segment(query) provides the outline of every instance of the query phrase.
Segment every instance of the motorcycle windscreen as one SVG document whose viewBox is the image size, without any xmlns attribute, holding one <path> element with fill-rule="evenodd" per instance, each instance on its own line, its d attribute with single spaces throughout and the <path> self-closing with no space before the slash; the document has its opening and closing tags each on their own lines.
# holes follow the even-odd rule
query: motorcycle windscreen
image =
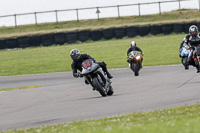
<svg viewBox="0 0 200 133">
<path fill-rule="evenodd" d="M 187 49 L 183 47 L 181 52 L 181 56 L 188 56 L 190 52 L 189 48 L 187 51 Z"/>
<path fill-rule="evenodd" d="M 132 51 L 130 54 L 129 58 L 132 59 L 134 59 L 138 54 L 139 56 L 139 52 L 137 51 Z"/>
<path fill-rule="evenodd" d="M 89 60 L 85 60 L 82 64 L 82 69 L 83 67 L 82 72 L 83 76 L 84 75 L 94 71 L 97 69 L 99 65 L 95 63 L 94 62 L 92 59 L 87 59 Z"/>
<path fill-rule="evenodd" d="M 130 54 L 135 56 L 139 54 L 139 52 L 137 51 L 132 51 Z"/>
</svg>

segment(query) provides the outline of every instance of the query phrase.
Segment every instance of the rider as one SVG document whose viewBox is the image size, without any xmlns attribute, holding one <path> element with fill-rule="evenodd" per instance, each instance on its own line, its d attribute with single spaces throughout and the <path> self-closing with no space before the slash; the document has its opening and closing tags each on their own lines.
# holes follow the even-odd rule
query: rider
<svg viewBox="0 0 200 133">
<path fill-rule="evenodd" d="M 80 54 L 80 51 L 77 49 L 72 49 L 70 53 L 70 55 L 73 61 L 72 60 L 71 67 L 73 72 L 73 76 L 77 78 L 82 76 L 78 71 L 77 73 L 77 68 L 80 71 L 82 71 L 82 69 L 81 65 L 84 60 L 88 59 L 92 59 L 95 63 L 99 64 L 99 65 L 107 75 L 109 79 L 113 78 L 113 77 L 108 71 L 106 67 L 106 63 L 104 62 L 98 62 L 93 58 L 89 55 L 85 53 L 84 54 Z M 85 82 L 86 84 L 90 84 L 86 81 Z"/>
<path fill-rule="evenodd" d="M 129 56 L 129 53 L 132 51 L 140 51 L 143 56 L 143 51 L 138 47 L 136 46 L 136 42 L 134 41 L 132 41 L 130 45 L 131 47 L 130 46 L 128 50 L 127 51 L 127 56 Z M 143 58 L 141 60 L 141 67 L 142 69 L 142 64 Z M 128 63 L 130 63 L 129 58 L 127 60 Z"/>
<path fill-rule="evenodd" d="M 189 34 L 187 35 L 186 36 L 183 41 L 180 45 L 179 51 L 180 53 L 182 48 L 184 43 L 188 45 L 189 47 L 194 46 L 198 46 L 200 43 L 200 34 L 198 32 L 198 27 L 194 25 L 190 26 L 189 30 Z M 188 63 L 191 65 L 195 66 L 197 70 L 197 73 L 199 73 L 200 71 L 199 67 L 199 63 L 195 64 L 195 63 L 192 57 L 194 55 L 192 54 L 194 49 L 193 48 L 188 56 Z M 179 55 L 180 57 L 180 54 Z"/>
</svg>

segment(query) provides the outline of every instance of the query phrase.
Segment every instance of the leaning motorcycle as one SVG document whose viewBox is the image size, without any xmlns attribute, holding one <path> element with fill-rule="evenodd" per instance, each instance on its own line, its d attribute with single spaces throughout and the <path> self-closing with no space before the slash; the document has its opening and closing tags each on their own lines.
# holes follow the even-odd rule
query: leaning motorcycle
<svg viewBox="0 0 200 133">
<path fill-rule="evenodd" d="M 107 76 L 107 75 L 102 69 L 99 65 L 100 64 L 95 63 L 92 59 L 89 59 L 85 60 L 82 64 L 82 73 L 81 73 L 92 87 L 93 87 L 93 89 L 98 91 L 103 97 L 111 95 L 113 95 L 114 92 L 112 87 L 111 85 L 111 81 Z"/>
<path fill-rule="evenodd" d="M 139 74 L 139 70 L 141 69 L 142 65 L 142 57 L 139 53 L 138 51 L 133 51 L 131 52 L 130 53 L 130 54 L 128 58 L 129 58 L 129 66 L 132 71 L 133 71 L 135 76 L 138 76 Z"/>
<path fill-rule="evenodd" d="M 184 43 L 180 53 L 181 59 L 182 64 L 184 65 L 185 69 L 189 69 L 188 56 L 190 52 L 189 46 L 185 44 Z"/>
</svg>

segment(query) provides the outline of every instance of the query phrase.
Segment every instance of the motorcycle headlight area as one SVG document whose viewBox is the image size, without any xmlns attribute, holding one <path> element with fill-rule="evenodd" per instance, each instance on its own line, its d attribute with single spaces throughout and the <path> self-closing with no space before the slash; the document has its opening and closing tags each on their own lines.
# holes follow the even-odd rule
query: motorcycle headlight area
<svg viewBox="0 0 200 133">
<path fill-rule="evenodd" d="M 138 56 L 136 56 L 136 59 L 139 60 L 141 58 L 138 54 Z"/>
</svg>

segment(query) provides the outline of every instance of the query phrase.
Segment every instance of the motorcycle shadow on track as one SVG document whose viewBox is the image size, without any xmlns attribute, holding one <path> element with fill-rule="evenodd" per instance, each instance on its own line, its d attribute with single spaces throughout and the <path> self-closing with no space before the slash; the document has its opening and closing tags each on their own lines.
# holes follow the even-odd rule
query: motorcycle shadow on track
<svg viewBox="0 0 200 133">
<path fill-rule="evenodd" d="M 93 97 L 88 97 L 77 99 L 72 100 L 72 101 L 76 101 L 89 100 L 98 99 L 103 97 L 101 96 L 97 96 Z M 117 97 L 127 95 L 132 95 L 132 93 L 127 93 L 129 92 L 125 93 L 124 93 L 112 95 L 112 97 Z M 109 98 L 108 96 L 107 98 Z"/>
<path fill-rule="evenodd" d="M 78 99 L 70 100 L 73 101 L 77 101 L 90 100 L 101 98 L 103 97 L 101 96 L 97 96 L 93 97 L 87 97 Z"/>
</svg>

